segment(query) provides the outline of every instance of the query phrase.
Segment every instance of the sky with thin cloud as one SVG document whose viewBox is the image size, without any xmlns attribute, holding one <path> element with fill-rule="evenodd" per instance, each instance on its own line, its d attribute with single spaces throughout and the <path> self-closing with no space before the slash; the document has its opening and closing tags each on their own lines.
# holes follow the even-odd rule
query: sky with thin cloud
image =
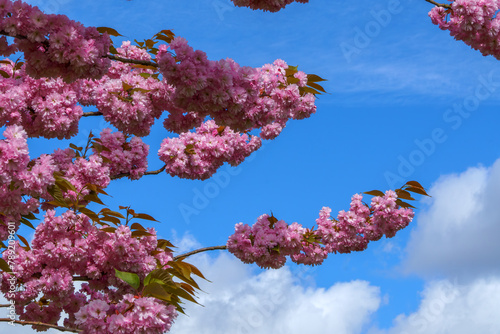
<svg viewBox="0 0 500 334">
<path fill-rule="evenodd" d="M 179 315 L 171 333 L 292 334 L 304 333 L 369 334 L 496 334 L 500 325 L 500 156 L 500 112 L 500 72 L 497 60 L 480 54 L 433 25 L 427 15 L 432 6 L 423 0 L 345 1 L 311 0 L 309 4 L 294 4 L 275 14 L 234 7 L 229 0 L 166 1 L 136 0 L 82 1 L 68 0 L 32 0 L 44 11 L 63 14 L 88 26 L 112 26 L 128 39 L 146 40 L 162 29 L 172 29 L 176 35 L 186 38 L 192 47 L 205 51 L 210 59 L 232 58 L 242 65 L 258 67 L 278 59 L 329 80 L 323 84 L 328 93 L 319 97 L 317 113 L 308 119 L 290 122 L 278 139 L 268 142 L 238 167 L 223 166 L 213 179 L 203 181 L 181 180 L 168 175 L 148 176 L 139 181 L 117 180 L 107 190 L 112 197 L 103 199 L 112 209 L 124 205 L 152 215 L 162 223 L 154 225 L 160 236 L 176 243 L 179 253 L 201 247 L 223 245 L 238 222 L 253 224 L 258 216 L 272 212 L 277 218 L 311 227 L 323 206 L 330 206 L 335 213 L 348 208 L 351 195 L 375 189 L 384 190 L 401 186 L 408 180 L 420 181 L 432 197 L 418 200 L 415 221 L 393 238 L 371 243 L 365 252 L 329 256 L 322 266 L 308 267 L 289 264 L 278 270 L 261 270 L 253 265 L 245 265 L 227 253 L 218 251 L 193 256 L 190 261 L 201 269 L 210 282 L 201 282 L 200 305 L 186 305 L 187 316 Z M 97 133 L 110 125 L 98 118 L 80 122 L 80 135 L 68 141 L 31 140 L 30 147 L 32 157 L 72 143 L 82 144 L 90 131 Z M 156 155 L 162 139 L 169 135 L 158 120 L 149 138 L 151 171 L 162 167 Z M 14 333 L 32 333 L 30 328 L 0 326 Z M 28 236 L 33 232 L 22 229 L 21 234 Z"/>
</svg>

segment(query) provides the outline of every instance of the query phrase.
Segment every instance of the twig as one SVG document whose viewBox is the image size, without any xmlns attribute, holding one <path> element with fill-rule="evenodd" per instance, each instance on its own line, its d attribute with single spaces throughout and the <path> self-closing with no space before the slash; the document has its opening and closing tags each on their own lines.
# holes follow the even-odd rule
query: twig
<svg viewBox="0 0 500 334">
<path fill-rule="evenodd" d="M 451 5 L 447 4 L 444 4 L 438 3 L 432 0 L 425 0 L 425 1 L 430 3 L 436 6 L 445 8 L 450 9 L 451 9 Z"/>
<path fill-rule="evenodd" d="M 227 248 L 227 246 L 225 245 L 223 246 L 216 246 L 203 248 L 199 249 L 186 253 L 176 256 L 172 259 L 175 261 L 181 258 L 189 257 L 190 256 L 199 253 L 207 251 L 216 250 L 226 250 Z"/>
<path fill-rule="evenodd" d="M 0 308 L 5 307 L 9 307 L 13 305 L 11 304 L 0 304 Z"/>
<path fill-rule="evenodd" d="M 106 57 L 112 60 L 119 61 L 124 63 L 128 63 L 142 65 L 154 67 L 159 67 L 157 66 L 159 65 L 154 62 L 143 60 L 137 60 L 124 58 L 113 55 L 108 54 Z"/>
<path fill-rule="evenodd" d="M 166 165 L 163 166 L 163 167 L 157 170 L 153 171 L 148 171 L 143 174 L 145 175 L 155 175 L 159 174 L 165 170 L 166 169 Z M 117 179 L 125 177 L 130 175 L 130 173 L 121 173 L 111 178 L 112 180 Z"/>
<path fill-rule="evenodd" d="M 45 324 L 47 323 L 29 321 L 13 320 L 9 318 L 0 318 L 0 322 L 13 322 L 17 324 L 24 325 L 22 326 L 29 325 L 44 326 L 44 327 L 56 329 L 62 331 L 66 331 L 70 332 L 79 333 L 81 332 L 81 330 L 71 329 L 61 326 L 50 324 Z"/>
<path fill-rule="evenodd" d="M 99 116 L 103 115 L 102 112 L 96 111 L 94 112 L 84 112 L 82 116 L 83 117 L 95 116 Z"/>
</svg>

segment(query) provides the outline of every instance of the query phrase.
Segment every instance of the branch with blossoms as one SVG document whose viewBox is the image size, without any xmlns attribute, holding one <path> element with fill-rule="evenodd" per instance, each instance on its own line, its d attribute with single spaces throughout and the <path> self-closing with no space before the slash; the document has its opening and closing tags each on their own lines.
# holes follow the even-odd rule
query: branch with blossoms
<svg viewBox="0 0 500 334">
<path fill-rule="evenodd" d="M 436 1 L 432 0 L 425 0 L 425 1 L 434 5 L 438 7 L 450 9 L 451 7 L 451 5 L 447 4 L 437 3 Z"/>
<path fill-rule="evenodd" d="M 500 9 L 500 1 L 494 0 L 489 1 L 475 0 L 455 0 L 447 7 L 435 7 L 430 11 L 429 15 L 433 23 L 443 30 L 448 30 L 451 36 L 457 40 L 461 40 L 472 48 L 479 51 L 485 56 L 490 55 L 500 60 L 500 36 L 496 32 L 500 23 L 500 16 L 497 14 Z"/>
<path fill-rule="evenodd" d="M 14 320 L 7 318 L 0 318 L 0 322 L 6 322 L 19 324 L 25 326 L 30 325 L 34 327 L 32 328 L 45 329 L 56 329 L 60 331 L 64 331 L 68 332 L 79 333 L 83 331 L 81 330 L 76 330 L 57 325 L 31 321 Z"/>
<path fill-rule="evenodd" d="M 414 214 L 411 205 L 404 200 L 414 200 L 410 192 L 428 196 L 423 187 L 417 181 L 409 181 L 402 187 L 394 191 L 390 190 L 383 193 L 377 190 L 364 193 L 373 196 L 370 205 L 362 202 L 363 196 L 359 194 L 353 196 L 349 211 L 341 211 L 336 218 L 330 217 L 331 209 L 327 207 L 323 207 L 316 222 L 317 228 L 308 229 L 297 223 L 287 224 L 271 215 L 264 214 L 258 218 L 256 223 L 252 226 L 241 223 L 236 225 L 234 234 L 230 236 L 226 246 L 229 251 L 245 263 L 255 263 L 263 268 L 280 268 L 285 264 L 287 257 L 297 264 L 320 265 L 330 253 L 349 253 L 353 251 L 362 251 L 366 249 L 370 241 L 376 241 L 385 236 L 390 239 L 395 236 L 396 232 L 406 227 L 412 221 Z"/>
</svg>

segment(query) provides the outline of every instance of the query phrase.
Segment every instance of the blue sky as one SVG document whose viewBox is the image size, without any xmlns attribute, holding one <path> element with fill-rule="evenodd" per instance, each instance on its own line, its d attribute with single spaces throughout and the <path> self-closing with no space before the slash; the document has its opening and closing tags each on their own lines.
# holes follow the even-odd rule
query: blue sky
<svg viewBox="0 0 500 334">
<path fill-rule="evenodd" d="M 163 238 L 172 239 L 184 251 L 199 247 L 224 244 L 238 222 L 252 224 L 259 215 L 272 211 L 281 220 L 312 226 L 322 206 L 329 206 L 336 212 L 347 208 L 353 193 L 398 187 L 410 180 L 418 180 L 434 197 L 420 201 L 414 222 L 395 237 L 370 244 L 366 252 L 332 256 L 320 267 L 289 266 L 277 271 L 261 271 L 222 252 L 192 257 L 191 261 L 200 267 L 213 283 L 204 283 L 200 301 L 206 307 L 188 306 L 189 318 L 181 315 L 171 333 L 335 333 L 339 334 L 446 333 L 496 333 L 500 325 L 500 247 L 495 238 L 500 231 L 498 203 L 500 196 L 500 138 L 498 105 L 500 101 L 500 71 L 498 61 L 470 49 L 433 25 L 427 15 L 432 6 L 422 0 L 355 1 L 351 2 L 312 0 L 310 4 L 296 4 L 274 14 L 233 7 L 229 0 L 183 1 L 115 0 L 103 2 L 84 0 L 30 1 L 48 12 L 64 14 L 89 26 L 109 26 L 132 40 L 148 38 L 163 29 L 170 29 L 214 60 L 229 57 L 244 65 L 259 67 L 280 58 L 302 70 L 329 79 L 323 86 L 330 94 L 319 96 L 317 113 L 309 119 L 291 122 L 277 139 L 269 142 L 237 168 L 223 166 L 214 179 L 203 181 L 182 180 L 165 175 L 144 177 L 141 181 L 116 180 L 108 189 L 110 206 L 130 205 L 138 212 L 147 212 L 162 222 L 155 226 Z M 151 147 L 150 170 L 162 167 L 155 154 L 166 132 L 158 121 L 147 141 Z M 97 118 L 80 123 L 80 135 L 70 141 L 79 145 L 91 129 L 95 134 L 109 125 Z M 32 157 L 67 144 L 40 140 L 31 142 Z M 18 326 L 16 332 L 32 331 Z"/>
</svg>

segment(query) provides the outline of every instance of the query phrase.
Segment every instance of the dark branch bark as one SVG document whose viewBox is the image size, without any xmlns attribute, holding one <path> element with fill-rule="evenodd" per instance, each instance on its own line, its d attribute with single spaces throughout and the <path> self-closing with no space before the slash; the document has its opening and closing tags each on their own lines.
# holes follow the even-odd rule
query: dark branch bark
<svg viewBox="0 0 500 334">
<path fill-rule="evenodd" d="M 444 4 L 438 3 L 432 0 L 425 0 L 425 1 L 430 3 L 436 6 L 444 8 L 451 9 L 451 5 L 447 4 Z"/>
<path fill-rule="evenodd" d="M 50 324 L 43 323 L 39 322 L 28 321 L 14 320 L 7 318 L 0 318 L 0 322 L 13 322 L 24 326 L 29 325 L 43 326 L 49 328 L 56 329 L 60 331 L 66 331 L 75 333 L 79 333 L 82 331 L 80 330 L 72 329 L 61 326 Z"/>
<path fill-rule="evenodd" d="M 165 170 L 166 166 L 166 165 L 161 168 L 157 170 L 153 171 L 149 171 L 144 173 L 144 175 L 155 175 L 159 174 Z M 121 178 L 126 177 L 130 175 L 129 173 L 121 173 L 111 178 L 112 180 Z"/>
<path fill-rule="evenodd" d="M 117 56 L 108 54 L 106 57 L 112 60 L 119 61 L 124 63 L 128 63 L 140 65 L 151 66 L 156 68 L 159 66 L 155 62 L 142 60 L 137 60 L 124 58 Z"/>
<path fill-rule="evenodd" d="M 94 112 L 84 112 L 82 116 L 82 117 L 97 116 L 101 116 L 103 115 L 102 112 L 96 111 Z"/>
<path fill-rule="evenodd" d="M 216 246 L 203 248 L 199 249 L 186 253 L 176 256 L 175 256 L 173 260 L 175 261 L 181 258 L 185 258 L 195 254 L 207 251 L 216 250 L 226 250 L 227 248 L 227 246 L 223 245 L 225 246 Z"/>
</svg>

